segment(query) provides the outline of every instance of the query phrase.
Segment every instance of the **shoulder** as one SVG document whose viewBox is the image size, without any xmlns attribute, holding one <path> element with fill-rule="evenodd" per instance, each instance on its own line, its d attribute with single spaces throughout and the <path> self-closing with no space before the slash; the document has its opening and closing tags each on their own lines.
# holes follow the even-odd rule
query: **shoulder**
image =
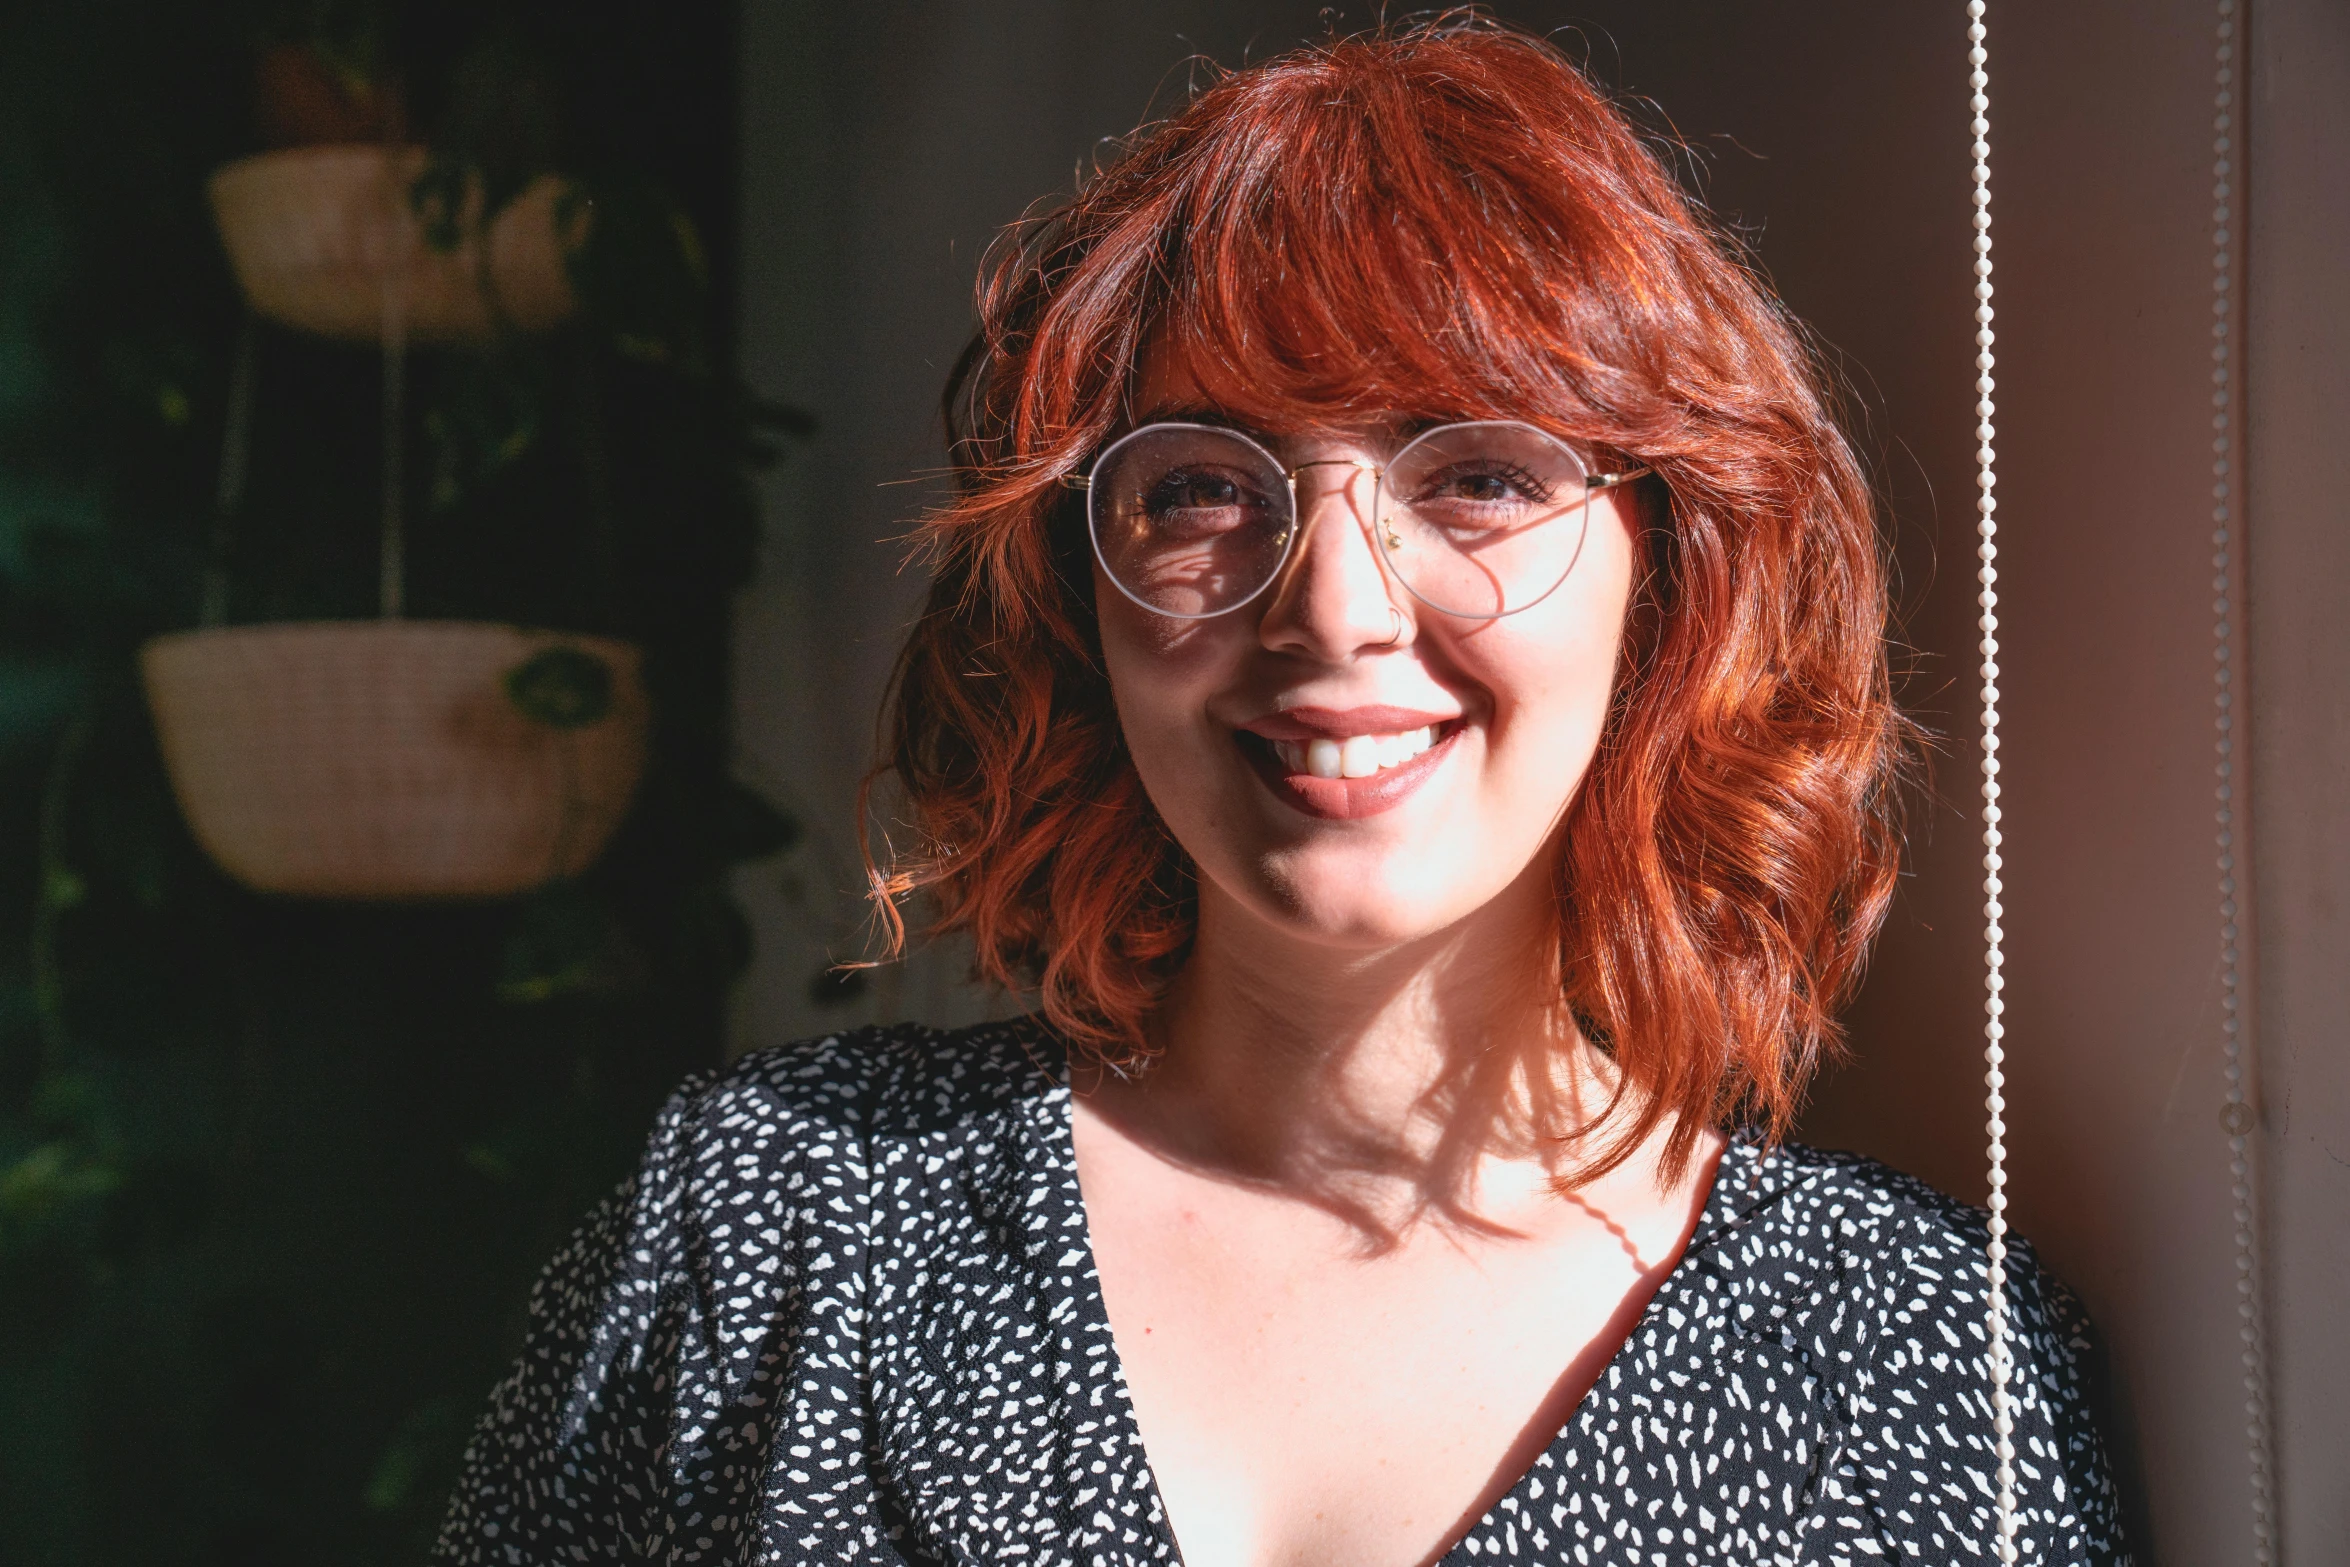
<svg viewBox="0 0 2350 1567">
<path fill-rule="evenodd" d="M 853 1231 L 865 1222 L 878 1177 L 972 1149 L 991 1151 L 1036 1123 L 1049 1123 L 1055 1095 L 1064 1092 L 1065 1057 L 1053 1035 L 1029 1019 L 949 1030 L 910 1024 L 859 1029 L 757 1050 L 720 1069 L 690 1078 L 673 1094 L 654 1125 L 629 1190 L 631 1247 L 643 1264 L 666 1271 L 704 1267 L 748 1241 L 799 1252 L 825 1233 Z"/>
<path fill-rule="evenodd" d="M 738 1168 L 767 1156 L 789 1156 L 908 1138 L 968 1123 L 1050 1093 L 1060 1086 L 1065 1070 L 1059 1045 L 1027 1018 L 951 1030 L 908 1024 L 857 1029 L 752 1051 L 722 1069 L 697 1075 L 681 1085 L 659 1117 L 647 1160 L 703 1165 L 717 1160 Z"/>
<path fill-rule="evenodd" d="M 1865 1253 L 1932 1259 L 1982 1250 L 1988 1240 L 1987 1214 L 1871 1158 L 1791 1143 L 1768 1149 L 1740 1141 L 1725 1151 L 1702 1233 L 1717 1232 L 1721 1241 L 1744 1249 L 1778 1247 L 1816 1256 Z"/>
<path fill-rule="evenodd" d="M 1051 1034 L 1025 1019 L 949 1031 L 913 1025 L 859 1029 L 759 1050 L 683 1082 L 660 1112 L 633 1175 L 542 1280 L 541 1292 L 607 1294 L 617 1285 L 645 1301 L 670 1300 L 681 1287 L 715 1311 L 721 1282 L 746 1285 L 737 1304 L 762 1302 L 773 1290 L 798 1288 L 817 1261 L 857 1254 L 884 1175 L 1015 1140 L 1004 1134 L 1048 1116 L 1061 1083 L 1061 1053 Z"/>
<path fill-rule="evenodd" d="M 1871 1159 L 1792 1146 L 1767 1152 L 1741 1143 L 1726 1152 L 1701 1231 L 1711 1317 L 1727 1340 L 1761 1340 L 1821 1403 L 1823 1442 L 1837 1454 L 1821 1476 L 1820 1507 L 1906 1543 L 1905 1560 L 1943 1560 L 1948 1538 L 1978 1536 L 1985 1527 L 1998 1459 L 1990 1412 L 1989 1215 Z M 2073 1294 L 2041 1267 L 2030 1244 L 2010 1235 L 2004 1285 L 2019 1538 L 2029 1559 L 2077 1563 L 2126 1561 L 2099 1416 L 2103 1405 L 2089 1321 Z"/>
<path fill-rule="evenodd" d="M 1776 1314 L 1807 1315 L 1805 1304 L 1829 1307 L 1846 1341 L 1871 1341 L 1906 1360 L 1973 1362 L 1984 1351 L 1990 1229 L 1987 1213 L 1870 1158 L 1791 1144 L 1770 1150 L 1735 1143 L 1727 1153 L 1697 1238 L 1719 1254 L 1716 1269 L 1758 1304 L 1768 1298 Z M 2018 1361 L 2072 1380 L 2090 1346 L 2089 1322 L 2074 1294 L 2042 1266 L 2030 1242 L 2009 1233 L 2005 1291 Z"/>
</svg>

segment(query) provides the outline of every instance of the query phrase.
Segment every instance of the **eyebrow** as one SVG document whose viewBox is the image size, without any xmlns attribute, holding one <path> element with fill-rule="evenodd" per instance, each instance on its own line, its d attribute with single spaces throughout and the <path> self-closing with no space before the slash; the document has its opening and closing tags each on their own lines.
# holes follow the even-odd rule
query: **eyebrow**
<svg viewBox="0 0 2350 1567">
<path fill-rule="evenodd" d="M 1136 419 L 1134 428 L 1165 422 L 1186 423 L 1230 430 L 1248 436 L 1270 449 L 1284 439 L 1211 403 L 1181 403 L 1157 406 Z M 1381 433 L 1397 445 L 1405 444 L 1430 428 L 1456 421 L 1438 416 L 1416 416 L 1393 421 Z"/>
<path fill-rule="evenodd" d="M 1212 404 L 1196 403 L 1160 405 L 1139 416 L 1133 424 L 1136 429 L 1159 423 L 1186 423 L 1230 430 L 1246 435 L 1268 446 L 1275 438 L 1270 433 Z"/>
</svg>

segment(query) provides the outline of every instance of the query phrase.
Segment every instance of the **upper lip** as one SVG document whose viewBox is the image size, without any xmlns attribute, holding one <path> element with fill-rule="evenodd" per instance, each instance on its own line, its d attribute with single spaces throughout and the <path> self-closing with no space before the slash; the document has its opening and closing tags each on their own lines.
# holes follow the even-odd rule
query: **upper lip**
<svg viewBox="0 0 2350 1567">
<path fill-rule="evenodd" d="M 1306 706 L 1293 707 L 1245 722 L 1237 727 L 1270 741 L 1305 741 L 1319 738 L 1344 739 L 1362 735 L 1396 734 L 1450 722 L 1456 715 L 1383 705 L 1369 705 L 1343 709 Z"/>
</svg>

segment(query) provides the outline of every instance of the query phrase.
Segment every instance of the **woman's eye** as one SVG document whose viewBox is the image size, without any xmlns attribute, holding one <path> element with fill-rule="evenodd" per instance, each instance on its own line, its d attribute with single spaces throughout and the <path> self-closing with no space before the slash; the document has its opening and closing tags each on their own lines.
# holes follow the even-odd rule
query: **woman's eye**
<svg viewBox="0 0 2350 1567">
<path fill-rule="evenodd" d="M 1498 475 L 1481 473 L 1456 476 L 1446 487 L 1448 497 L 1471 502 L 1488 503 L 1501 502 L 1515 498 L 1515 491 L 1508 481 Z"/>
<path fill-rule="evenodd" d="M 1185 476 L 1163 483 L 1154 494 L 1154 510 L 1162 511 L 1219 508 L 1239 505 L 1239 488 L 1228 479 L 1200 476 Z"/>
<path fill-rule="evenodd" d="M 1503 467 L 1454 468 L 1434 476 L 1416 488 L 1409 504 L 1436 520 L 1457 525 L 1491 524 L 1500 520 L 1512 520 L 1549 502 L 1549 488 L 1531 475 Z"/>
<path fill-rule="evenodd" d="M 1151 485 L 1143 496 L 1142 510 L 1153 525 L 1163 531 L 1187 534 L 1221 531 L 1241 526 L 1266 509 L 1254 489 L 1236 476 L 1210 471 L 1181 471 L 1167 475 Z"/>
</svg>

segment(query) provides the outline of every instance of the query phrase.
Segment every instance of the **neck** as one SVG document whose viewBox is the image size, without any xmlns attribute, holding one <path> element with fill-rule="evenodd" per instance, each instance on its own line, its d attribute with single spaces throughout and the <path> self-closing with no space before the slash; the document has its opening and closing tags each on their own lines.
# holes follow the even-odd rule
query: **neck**
<svg viewBox="0 0 2350 1567">
<path fill-rule="evenodd" d="M 1400 945 L 1369 949 L 1316 944 L 1204 888 L 1194 952 L 1153 1022 L 1160 1057 L 1136 1079 L 1082 1082 L 1097 1110 L 1164 1157 L 1218 1177 L 1279 1190 L 1342 1214 L 1378 1245 L 1429 1219 L 1481 1229 L 1510 1228 L 1525 1206 L 1551 1200 L 1551 1179 L 1578 1154 L 1578 1138 L 1606 1103 L 1610 1065 L 1584 1042 L 1561 998 L 1544 885 L 1536 879 L 1449 929 Z"/>
</svg>

